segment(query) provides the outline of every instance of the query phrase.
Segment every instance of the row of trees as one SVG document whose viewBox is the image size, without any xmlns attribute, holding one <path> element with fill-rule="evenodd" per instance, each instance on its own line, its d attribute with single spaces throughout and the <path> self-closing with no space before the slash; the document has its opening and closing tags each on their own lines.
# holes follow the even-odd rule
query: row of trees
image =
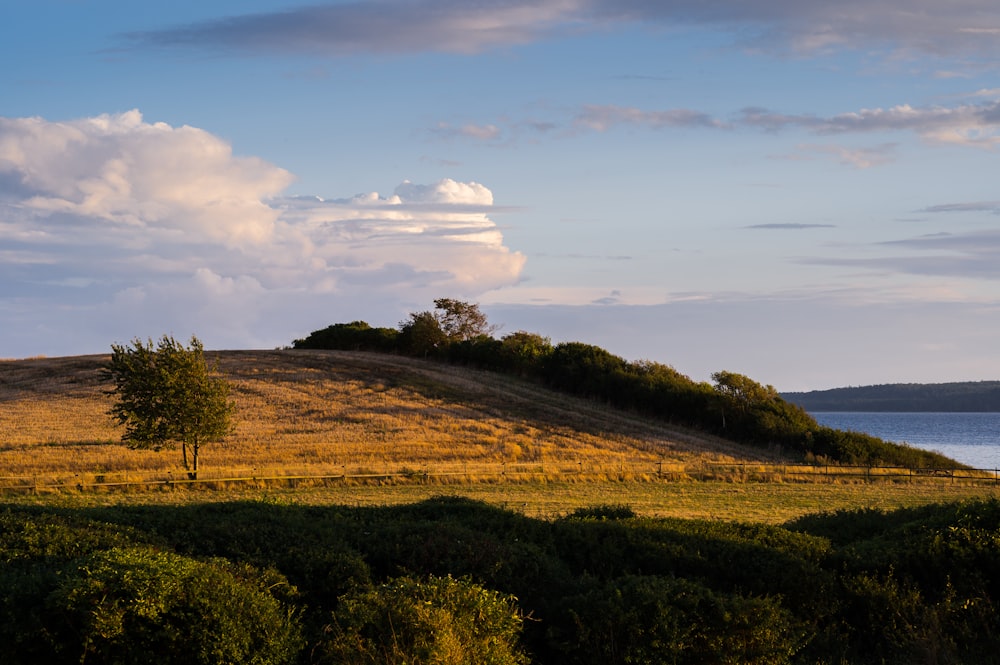
<svg viewBox="0 0 1000 665">
<path fill-rule="evenodd" d="M 941 455 L 887 442 L 861 433 L 845 432 L 821 426 L 803 409 L 784 400 L 772 386 L 763 385 L 742 374 L 722 370 L 712 375 L 712 383 L 696 382 L 667 365 L 649 361 L 628 361 L 597 346 L 578 342 L 552 344 L 549 338 L 522 330 L 494 338 L 497 327 L 490 324 L 477 305 L 451 299 L 437 299 L 434 310 L 413 313 L 396 328 L 373 328 L 363 321 L 334 324 L 293 342 L 293 348 L 375 351 L 438 359 L 537 380 L 552 388 L 594 399 L 619 407 L 756 446 L 777 446 L 802 458 L 860 464 L 942 468 L 956 466 L 955 462 Z"/>
</svg>

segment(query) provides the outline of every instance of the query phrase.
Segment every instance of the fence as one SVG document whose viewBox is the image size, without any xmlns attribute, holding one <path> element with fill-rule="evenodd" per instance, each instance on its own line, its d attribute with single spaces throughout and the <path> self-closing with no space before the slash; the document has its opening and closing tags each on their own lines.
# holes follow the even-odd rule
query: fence
<svg viewBox="0 0 1000 665">
<path fill-rule="evenodd" d="M 334 484 L 391 484 L 410 483 L 443 484 L 529 482 L 583 482 L 606 481 L 659 482 L 904 483 L 999 486 L 1000 471 L 976 469 L 924 469 L 900 467 L 741 463 L 684 464 L 676 462 L 643 460 L 596 464 L 569 461 L 538 463 L 514 462 L 480 463 L 444 463 L 414 466 L 385 464 L 382 468 L 337 466 L 301 471 L 287 469 L 247 468 L 206 469 L 199 472 L 195 478 L 183 471 L 127 471 L 49 474 L 29 476 L 0 476 L 0 493 L 28 493 L 103 490 L 173 490 L 179 488 L 198 487 L 207 489 L 328 486 Z"/>
</svg>

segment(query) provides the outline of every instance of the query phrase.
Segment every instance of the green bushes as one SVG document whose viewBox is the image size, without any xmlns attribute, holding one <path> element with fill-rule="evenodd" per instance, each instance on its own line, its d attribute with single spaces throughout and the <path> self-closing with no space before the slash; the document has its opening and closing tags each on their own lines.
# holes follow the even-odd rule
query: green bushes
<svg viewBox="0 0 1000 665">
<path fill-rule="evenodd" d="M 262 665 L 295 662 L 302 645 L 301 625 L 291 601 L 294 593 L 280 573 L 258 570 L 242 563 L 219 560 L 196 560 L 138 543 L 139 536 L 127 528 L 120 534 L 109 524 L 72 522 L 48 515 L 30 516 L 6 514 L 3 520 L 3 566 L 0 570 L 0 638 L 4 645 L 3 663 L 148 663 L 152 657 L 156 663 L 255 663 Z"/>
<path fill-rule="evenodd" d="M 603 665 L 633 663 L 684 664 L 688 663 L 777 664 L 789 663 L 803 640 L 790 613 L 775 599 L 718 593 L 696 582 L 668 577 L 626 576 L 566 599 L 563 620 L 552 628 L 552 638 L 560 647 L 565 663 Z"/>
<path fill-rule="evenodd" d="M 374 588 L 353 591 L 342 598 L 325 635 L 317 647 L 317 662 L 341 665 L 354 665 L 410 663 L 414 665 L 516 665 L 528 662 L 518 643 L 522 620 L 514 598 L 486 589 L 467 580 L 448 577 L 430 577 L 424 580 L 402 577 L 392 579 Z"/>
<path fill-rule="evenodd" d="M 554 521 L 537 520 L 469 500 L 445 497 L 405 506 L 377 508 L 318 507 L 254 503 L 47 510 L 11 507 L 0 514 L 0 663 L 391 663 L 744 663 L 1000 663 L 1000 502 L 993 500 L 892 511 L 863 510 L 805 517 L 786 527 L 637 517 L 627 505 L 594 506 Z"/>
<path fill-rule="evenodd" d="M 293 612 L 271 594 L 276 586 L 285 583 L 280 575 L 262 576 L 253 571 L 233 567 L 223 561 L 203 562 L 142 547 L 99 551 L 68 568 L 46 600 L 47 611 L 61 619 L 52 631 L 63 638 L 52 647 L 79 662 L 144 665 L 154 653 L 157 662 L 202 664 L 237 663 L 264 665 L 294 662 L 302 645 L 300 629 Z"/>
</svg>

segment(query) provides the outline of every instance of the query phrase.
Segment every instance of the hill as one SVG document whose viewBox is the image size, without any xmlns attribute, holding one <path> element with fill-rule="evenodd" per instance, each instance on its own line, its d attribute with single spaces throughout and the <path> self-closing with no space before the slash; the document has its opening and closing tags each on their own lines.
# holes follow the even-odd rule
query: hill
<svg viewBox="0 0 1000 665">
<path fill-rule="evenodd" d="M 777 454 L 764 449 L 750 448 L 713 436 L 620 411 L 588 400 L 563 394 L 509 376 L 393 355 L 350 351 L 276 350 L 207 352 L 207 357 L 233 385 L 237 427 L 226 442 L 207 446 L 203 453 L 206 469 L 222 467 L 257 471 L 278 468 L 284 473 L 316 473 L 358 470 L 506 461 L 616 464 L 623 460 L 684 461 L 774 460 Z M 106 414 L 111 402 L 100 374 L 107 355 L 0 361 L 0 466 L 7 476 L 65 472 L 178 469 L 178 453 L 131 450 L 119 445 L 120 434 Z"/>
<path fill-rule="evenodd" d="M 781 393 L 784 399 L 811 412 L 835 411 L 890 412 L 1000 412 L 1000 381 L 982 381 L 929 384 L 887 384 L 858 387 L 847 387 L 818 391 Z"/>
</svg>

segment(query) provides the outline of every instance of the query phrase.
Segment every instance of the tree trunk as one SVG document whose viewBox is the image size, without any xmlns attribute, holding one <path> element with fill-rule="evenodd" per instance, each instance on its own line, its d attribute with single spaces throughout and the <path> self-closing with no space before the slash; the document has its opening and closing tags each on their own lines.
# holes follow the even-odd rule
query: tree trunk
<svg viewBox="0 0 1000 665">
<path fill-rule="evenodd" d="M 192 445 L 192 468 L 188 475 L 190 480 L 197 480 L 198 466 L 199 444 L 195 441 Z"/>
<path fill-rule="evenodd" d="M 182 441 L 182 454 L 183 466 L 185 470 L 189 469 L 187 446 L 186 442 Z"/>
</svg>

